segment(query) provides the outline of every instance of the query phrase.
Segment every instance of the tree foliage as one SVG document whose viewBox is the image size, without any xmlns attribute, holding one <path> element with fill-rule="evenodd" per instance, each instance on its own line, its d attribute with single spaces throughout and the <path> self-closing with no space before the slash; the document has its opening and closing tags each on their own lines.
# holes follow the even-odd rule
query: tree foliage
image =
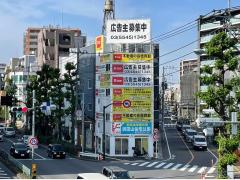
<svg viewBox="0 0 240 180">
<path fill-rule="evenodd" d="M 238 59 L 235 52 L 237 43 L 236 39 L 232 39 L 224 32 L 220 32 L 211 39 L 209 43 L 207 43 L 205 47 L 207 56 L 211 59 L 215 59 L 215 63 L 211 66 L 207 65 L 200 69 L 203 76 L 200 77 L 200 83 L 208 86 L 207 90 L 198 92 L 199 98 L 206 102 L 208 106 L 214 109 L 215 111 L 223 121 L 229 121 L 231 112 L 236 112 L 240 101 L 240 80 L 236 73 L 238 66 Z M 226 124 L 224 128 L 221 129 L 221 135 L 217 138 L 219 159 L 218 166 L 218 172 L 219 178 L 227 178 L 227 165 L 232 165 L 237 162 L 237 156 L 233 153 L 237 148 L 239 144 L 239 138 L 229 138 L 226 132 Z"/>
</svg>

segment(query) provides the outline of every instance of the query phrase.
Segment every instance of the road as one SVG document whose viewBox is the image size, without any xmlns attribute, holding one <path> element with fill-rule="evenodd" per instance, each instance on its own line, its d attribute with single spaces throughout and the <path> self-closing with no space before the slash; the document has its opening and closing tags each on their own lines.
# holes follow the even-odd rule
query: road
<svg viewBox="0 0 240 180">
<path fill-rule="evenodd" d="M 52 159 L 47 156 L 46 149 L 39 146 L 39 148 L 35 150 L 34 163 L 38 164 L 37 165 L 37 170 L 38 178 L 57 179 L 76 178 L 77 173 L 101 172 L 103 166 L 110 165 L 114 165 L 122 167 L 129 170 L 135 178 L 166 178 L 191 179 L 200 178 L 203 172 L 207 173 L 206 178 L 212 178 L 216 177 L 216 168 L 212 164 L 214 165 L 216 161 L 214 154 L 210 151 L 196 151 L 192 150 L 190 144 L 185 143 L 180 134 L 175 128 L 166 128 L 166 135 L 167 137 L 166 146 L 169 145 L 169 152 L 167 147 L 164 153 L 167 154 L 170 152 L 171 156 L 164 156 L 167 158 L 163 160 L 155 159 L 147 160 L 149 159 L 135 159 L 131 158 L 123 160 L 101 161 L 91 161 L 81 160 L 67 156 L 66 159 Z M 0 143 L 0 147 L 4 149 L 8 153 L 12 142 L 17 142 L 17 139 L 11 138 L 5 138 L 4 142 Z M 20 159 L 19 161 L 26 166 L 30 168 L 32 161 L 31 159 Z"/>
<path fill-rule="evenodd" d="M 163 178 L 170 179 L 174 178 L 183 179 L 190 179 L 201 178 L 202 175 L 205 174 L 205 178 L 216 178 L 216 165 L 217 159 L 216 155 L 211 150 L 203 151 L 197 151 L 193 150 L 191 144 L 185 142 L 181 135 L 176 129 L 175 127 L 165 128 L 166 130 L 167 139 L 166 146 L 168 141 L 168 143 L 171 156 L 171 159 L 161 160 L 163 161 L 153 160 L 145 160 L 131 161 L 127 161 L 123 163 L 128 169 L 134 172 L 136 178 Z"/>
</svg>

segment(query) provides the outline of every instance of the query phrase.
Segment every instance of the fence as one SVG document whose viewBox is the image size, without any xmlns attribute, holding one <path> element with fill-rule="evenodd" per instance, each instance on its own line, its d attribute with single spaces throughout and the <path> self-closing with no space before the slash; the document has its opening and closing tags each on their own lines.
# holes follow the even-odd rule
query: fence
<svg viewBox="0 0 240 180">
<path fill-rule="evenodd" d="M 31 172 L 30 168 L 29 168 L 23 164 L 19 161 L 13 158 L 7 153 L 1 149 L 0 150 L 0 157 L 5 164 L 8 165 L 17 167 L 24 175 L 30 178 L 31 176 Z"/>
</svg>

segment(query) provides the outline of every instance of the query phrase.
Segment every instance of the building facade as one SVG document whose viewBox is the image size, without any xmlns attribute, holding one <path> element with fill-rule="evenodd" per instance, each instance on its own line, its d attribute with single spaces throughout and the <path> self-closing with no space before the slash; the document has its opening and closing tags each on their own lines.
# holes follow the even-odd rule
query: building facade
<svg viewBox="0 0 240 180">
<path fill-rule="evenodd" d="M 239 38 L 240 36 L 239 30 L 240 28 L 240 7 L 234 7 L 230 9 L 230 18 L 229 16 L 228 9 L 215 10 L 205 16 L 200 16 L 198 24 L 198 31 L 199 41 L 198 45 L 199 49 L 204 49 L 204 45 L 211 40 L 211 38 L 224 28 L 230 36 L 231 37 L 235 36 L 233 37 Z M 212 65 L 215 63 L 215 59 L 207 57 L 207 55 L 203 53 L 199 55 L 198 64 L 198 68 L 199 76 L 201 76 L 200 68 L 204 66 L 205 65 Z M 199 99 L 198 100 L 198 115 L 200 115 L 202 111 L 202 109 L 206 109 L 206 103 Z M 207 88 L 207 86 L 199 81 L 198 82 L 198 91 L 205 91 Z M 237 46 L 239 50 L 237 52 L 236 50 L 236 55 L 240 55 L 240 42 Z M 226 29 L 226 23 L 230 23 L 231 27 L 230 29 Z M 228 74 L 229 77 L 226 78 L 231 78 Z"/>
<path fill-rule="evenodd" d="M 4 89 L 4 82 L 5 72 L 6 64 L 0 64 L 0 91 Z"/>
<path fill-rule="evenodd" d="M 96 131 L 97 151 L 102 153 L 104 147 L 103 138 L 105 134 L 105 153 L 109 156 L 133 156 L 135 150 L 143 154 L 145 152 L 151 157 L 153 157 L 154 149 L 154 141 L 153 137 L 154 121 L 159 116 L 154 116 L 154 111 L 159 112 L 158 103 L 154 104 L 154 99 L 158 99 L 159 91 L 154 93 L 154 84 L 159 90 L 159 68 L 155 68 L 154 63 L 158 64 L 159 56 L 158 58 L 159 49 L 159 45 L 147 44 L 106 44 L 102 37 L 104 49 L 99 55 L 97 51 L 96 62 L 96 94 L 95 109 L 96 113 L 95 117 L 96 121 Z M 104 129 L 104 119 L 105 121 L 105 132 Z"/>
<path fill-rule="evenodd" d="M 198 76 L 197 71 L 198 63 L 197 59 L 192 59 L 194 60 L 184 60 L 180 62 L 180 71 L 182 71 L 180 75 L 180 91 L 181 93 L 180 98 L 179 109 L 179 113 L 178 115 L 183 118 L 190 119 L 188 120 L 192 121 L 196 120 L 197 116 L 196 111 L 197 104 L 196 103 L 197 98 L 196 97 L 198 81 Z"/>
<path fill-rule="evenodd" d="M 38 33 L 40 32 L 41 28 L 29 27 L 24 34 L 24 39 L 23 46 L 24 44 L 23 51 L 24 49 L 23 53 L 24 55 L 28 55 L 33 54 L 37 56 L 38 42 Z"/>
<path fill-rule="evenodd" d="M 38 45 L 37 62 L 39 66 L 46 64 L 50 66 L 55 68 L 59 68 L 59 57 L 68 56 L 69 54 L 69 49 L 77 46 L 80 48 L 84 46 L 85 46 L 86 41 L 86 37 L 81 35 L 81 31 L 78 29 L 63 29 L 55 28 L 51 26 L 42 28 L 41 29 L 38 35 Z"/>
<path fill-rule="evenodd" d="M 198 60 L 196 59 L 190 59 L 188 60 L 182 60 L 180 63 L 180 77 L 184 75 L 185 74 L 187 74 L 191 72 L 198 67 Z"/>
</svg>

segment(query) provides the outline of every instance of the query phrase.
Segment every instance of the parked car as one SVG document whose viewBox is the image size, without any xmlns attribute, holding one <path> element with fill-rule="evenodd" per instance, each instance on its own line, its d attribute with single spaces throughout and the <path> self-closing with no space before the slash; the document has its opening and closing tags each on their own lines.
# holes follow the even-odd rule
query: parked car
<svg viewBox="0 0 240 180">
<path fill-rule="evenodd" d="M 50 144 L 48 147 L 47 153 L 49 158 L 50 156 L 52 159 L 57 158 L 61 158 L 65 159 L 66 155 L 66 154 L 61 144 Z"/>
<path fill-rule="evenodd" d="M 197 131 L 193 129 L 186 129 L 185 132 L 185 137 L 187 142 L 192 142 L 193 140 L 193 136 L 196 135 L 197 135 Z"/>
<path fill-rule="evenodd" d="M 30 149 L 23 143 L 13 143 L 10 149 L 10 155 L 11 155 L 16 158 L 29 158 L 30 156 Z"/>
<path fill-rule="evenodd" d="M 205 136 L 205 133 L 203 132 L 197 132 L 197 135 L 200 135 Z"/>
<path fill-rule="evenodd" d="M 15 137 L 16 133 L 13 127 L 5 127 L 4 130 L 4 135 L 7 137 Z"/>
<path fill-rule="evenodd" d="M 193 149 L 206 150 L 207 148 L 207 142 L 205 136 L 199 135 L 195 135 L 194 137 L 193 135 L 193 140 L 192 145 L 193 143 Z"/>
<path fill-rule="evenodd" d="M 108 178 L 102 174 L 100 173 L 81 173 L 77 175 L 77 179 L 93 180 L 106 180 L 110 178 Z"/>
<path fill-rule="evenodd" d="M 0 133 L 0 140 L 2 143 L 3 139 L 3 133 Z"/>
<path fill-rule="evenodd" d="M 185 137 L 185 133 L 186 129 L 190 129 L 192 127 L 190 125 L 184 124 L 182 126 L 182 133 L 183 137 Z"/>
<path fill-rule="evenodd" d="M 30 135 L 23 135 L 22 140 L 23 143 L 27 145 L 28 145 L 28 143 Z"/>
<path fill-rule="evenodd" d="M 182 123 L 181 122 L 177 122 L 176 125 L 177 130 L 180 131 L 182 130 Z"/>
<path fill-rule="evenodd" d="M 128 171 L 124 169 L 117 166 L 105 166 L 104 168 L 103 166 L 102 174 L 104 175 L 110 179 L 131 179 Z"/>
</svg>

